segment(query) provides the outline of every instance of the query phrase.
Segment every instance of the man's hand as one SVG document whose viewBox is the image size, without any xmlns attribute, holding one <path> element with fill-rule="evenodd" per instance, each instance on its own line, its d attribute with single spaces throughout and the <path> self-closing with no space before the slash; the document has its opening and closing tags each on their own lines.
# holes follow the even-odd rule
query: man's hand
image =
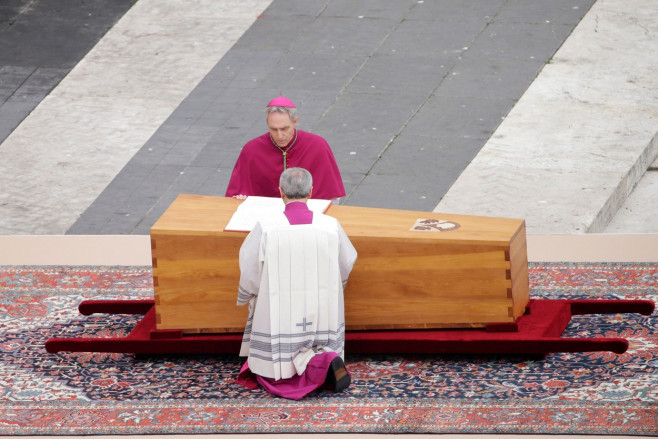
<svg viewBox="0 0 658 439">
<path fill-rule="evenodd" d="M 238 200 L 245 200 L 247 197 L 247 195 L 243 195 L 242 194 L 238 195 L 235 195 L 232 197 Z"/>
</svg>

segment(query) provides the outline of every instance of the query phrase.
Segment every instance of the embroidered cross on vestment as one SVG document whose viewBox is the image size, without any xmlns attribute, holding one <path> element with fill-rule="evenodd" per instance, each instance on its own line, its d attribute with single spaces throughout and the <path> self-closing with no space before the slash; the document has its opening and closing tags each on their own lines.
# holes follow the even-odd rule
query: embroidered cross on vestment
<svg viewBox="0 0 658 439">
<path fill-rule="evenodd" d="M 314 323 L 312 322 L 307 322 L 305 317 L 303 319 L 302 323 L 297 323 L 296 326 L 301 327 L 302 327 L 304 332 L 306 331 L 306 326 L 310 326 Z"/>
</svg>

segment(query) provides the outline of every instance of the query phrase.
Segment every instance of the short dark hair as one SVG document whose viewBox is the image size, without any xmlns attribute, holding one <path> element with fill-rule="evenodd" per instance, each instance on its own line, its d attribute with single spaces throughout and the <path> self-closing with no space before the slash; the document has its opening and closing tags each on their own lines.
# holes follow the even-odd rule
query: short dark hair
<svg viewBox="0 0 658 439">
<path fill-rule="evenodd" d="M 293 167 L 285 170 L 280 176 L 279 185 L 284 195 L 289 199 L 299 199 L 308 198 L 309 195 L 312 188 L 313 181 L 310 172 L 303 168 Z"/>
</svg>

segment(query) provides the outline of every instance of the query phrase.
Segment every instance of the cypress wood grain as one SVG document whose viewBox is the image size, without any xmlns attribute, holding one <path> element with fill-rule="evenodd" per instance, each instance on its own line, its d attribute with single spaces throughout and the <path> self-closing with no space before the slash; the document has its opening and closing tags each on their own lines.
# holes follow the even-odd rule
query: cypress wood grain
<svg viewBox="0 0 658 439">
<path fill-rule="evenodd" d="M 520 219 L 498 218 L 345 206 L 331 206 L 326 213 L 338 219 L 360 255 L 344 291 L 347 330 L 482 327 L 489 323 L 514 322 L 524 311 L 529 299 L 525 222 Z M 246 233 L 222 230 L 241 201 L 230 198 L 183 194 L 179 196 L 151 229 L 155 297 L 157 329 L 181 329 L 186 333 L 239 332 L 244 329 L 248 309 L 235 305 L 239 278 L 238 252 Z M 457 229 L 439 232 L 410 230 L 418 219 L 439 219 L 460 224 Z"/>
</svg>

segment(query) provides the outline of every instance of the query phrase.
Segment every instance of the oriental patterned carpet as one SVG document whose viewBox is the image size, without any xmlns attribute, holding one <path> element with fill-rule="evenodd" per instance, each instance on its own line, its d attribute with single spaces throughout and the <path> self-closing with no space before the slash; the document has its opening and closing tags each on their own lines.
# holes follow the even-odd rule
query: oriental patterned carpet
<svg viewBox="0 0 658 439">
<path fill-rule="evenodd" d="M 446 355 L 380 356 L 346 356 L 353 383 L 344 393 L 319 392 L 298 402 L 279 399 L 260 390 L 250 391 L 233 382 L 242 362 L 236 357 L 208 356 L 161 356 L 139 357 L 124 354 L 72 353 L 48 354 L 43 345 L 51 337 L 100 336 L 124 336 L 135 326 L 140 316 L 112 315 L 80 316 L 76 307 L 84 299 L 142 299 L 152 297 L 151 267 L 0 266 L 0 435 L 178 434 L 211 433 L 314 433 L 333 432 L 360 433 L 458 433 L 656 435 L 658 431 L 658 317 L 632 314 L 574 316 L 563 336 L 576 337 L 625 337 L 631 345 L 626 353 L 553 353 L 542 359 L 530 357 Z M 587 298 L 658 299 L 658 264 L 530 264 L 531 298 Z"/>
</svg>

